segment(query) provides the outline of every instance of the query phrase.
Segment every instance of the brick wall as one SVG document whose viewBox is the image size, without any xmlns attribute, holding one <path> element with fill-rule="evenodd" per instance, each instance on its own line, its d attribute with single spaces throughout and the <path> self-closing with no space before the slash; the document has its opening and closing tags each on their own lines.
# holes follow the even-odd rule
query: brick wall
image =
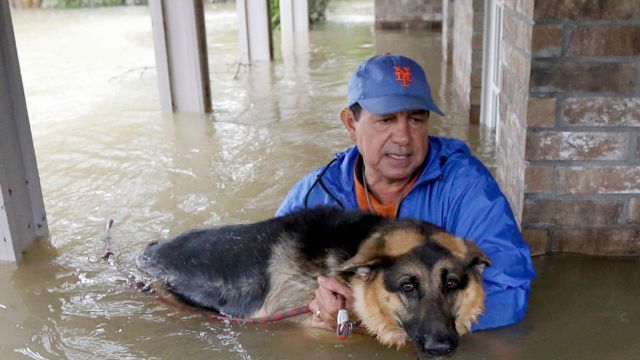
<svg viewBox="0 0 640 360">
<path fill-rule="evenodd" d="M 455 95 L 460 107 L 469 111 L 469 121 L 478 124 L 480 115 L 482 72 L 482 60 L 484 24 L 484 8 L 485 0 L 456 0 L 453 7 L 454 16 L 453 37 L 453 61 L 454 87 Z"/>
<path fill-rule="evenodd" d="M 640 3 L 636 0 L 536 0 L 534 12 L 535 25 L 533 30 L 531 75 L 527 122 L 529 128 L 526 143 L 526 183 L 523 220 L 523 233 L 535 252 L 564 251 L 594 254 L 617 254 L 640 253 Z"/>
<path fill-rule="evenodd" d="M 500 43 L 500 72 L 501 84 L 498 133 L 496 152 L 496 178 L 508 199 L 517 218 L 521 220 L 524 196 L 526 162 L 525 161 L 525 148 L 527 133 L 526 119 L 528 107 L 529 87 L 531 56 L 531 38 L 533 23 L 533 1 L 504 1 L 502 13 L 502 37 Z"/>
<path fill-rule="evenodd" d="M 473 13 L 472 32 L 471 51 L 470 102 L 470 121 L 473 123 L 479 123 L 480 114 L 482 75 L 483 47 L 484 23 L 484 18 L 485 0 L 473 0 Z"/>
<path fill-rule="evenodd" d="M 442 0 L 375 0 L 375 20 L 376 28 L 381 29 L 440 29 L 442 25 Z"/>
</svg>

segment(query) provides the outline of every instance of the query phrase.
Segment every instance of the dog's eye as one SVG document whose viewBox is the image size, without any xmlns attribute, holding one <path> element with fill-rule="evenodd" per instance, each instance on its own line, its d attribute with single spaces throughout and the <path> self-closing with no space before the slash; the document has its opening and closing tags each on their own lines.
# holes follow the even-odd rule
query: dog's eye
<svg viewBox="0 0 640 360">
<path fill-rule="evenodd" d="M 456 289 L 459 285 L 459 281 L 455 278 L 450 278 L 446 280 L 446 286 L 447 290 L 452 290 Z"/>
<path fill-rule="evenodd" d="M 409 282 L 405 282 L 400 285 L 400 289 L 402 292 L 409 293 L 415 290 L 415 286 L 413 283 Z"/>
</svg>

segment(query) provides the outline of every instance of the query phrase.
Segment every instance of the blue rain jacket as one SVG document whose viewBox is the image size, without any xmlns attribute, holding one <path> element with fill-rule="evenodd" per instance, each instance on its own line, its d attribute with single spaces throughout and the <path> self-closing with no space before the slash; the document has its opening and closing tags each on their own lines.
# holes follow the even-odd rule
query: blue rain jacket
<svg viewBox="0 0 640 360">
<path fill-rule="evenodd" d="M 475 241 L 491 260 L 492 265 L 484 270 L 483 277 L 486 296 L 484 313 L 471 330 L 488 329 L 515 323 L 523 319 L 527 309 L 530 286 L 534 273 L 528 245 L 524 242 L 508 202 L 500 190 L 498 185 L 483 164 L 471 154 L 469 149 L 462 141 L 442 137 L 430 136 L 426 166 L 416 182 L 399 206 L 398 217 L 418 219 L 435 224 L 458 236 Z M 359 153 L 356 146 L 336 155 L 333 161 L 307 175 L 292 188 L 277 211 L 276 217 L 302 209 L 325 205 L 333 205 L 348 209 L 357 209 L 354 180 L 354 163 Z"/>
</svg>

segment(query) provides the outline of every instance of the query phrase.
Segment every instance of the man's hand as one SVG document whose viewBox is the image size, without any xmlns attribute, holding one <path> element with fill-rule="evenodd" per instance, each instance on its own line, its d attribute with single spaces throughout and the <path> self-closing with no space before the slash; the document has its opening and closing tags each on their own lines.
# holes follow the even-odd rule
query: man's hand
<svg viewBox="0 0 640 360">
<path fill-rule="evenodd" d="M 340 303 L 337 296 L 339 294 L 345 297 L 347 308 L 351 308 L 352 298 L 352 293 L 349 287 L 335 278 L 326 278 L 319 275 L 318 280 L 319 287 L 315 290 L 315 299 L 308 305 L 313 314 L 311 322 L 311 327 L 321 328 L 335 331 L 337 314 L 340 307 Z"/>
</svg>

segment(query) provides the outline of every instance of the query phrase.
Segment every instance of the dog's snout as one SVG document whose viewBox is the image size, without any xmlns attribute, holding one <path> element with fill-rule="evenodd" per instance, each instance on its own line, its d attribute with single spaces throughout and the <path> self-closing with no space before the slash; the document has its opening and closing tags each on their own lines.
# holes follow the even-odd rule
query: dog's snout
<svg viewBox="0 0 640 360">
<path fill-rule="evenodd" d="M 445 336 L 429 336 L 425 335 L 416 337 L 416 342 L 426 355 L 436 357 L 445 356 L 449 356 L 453 354 L 457 346 L 457 341 L 451 337 Z"/>
</svg>

